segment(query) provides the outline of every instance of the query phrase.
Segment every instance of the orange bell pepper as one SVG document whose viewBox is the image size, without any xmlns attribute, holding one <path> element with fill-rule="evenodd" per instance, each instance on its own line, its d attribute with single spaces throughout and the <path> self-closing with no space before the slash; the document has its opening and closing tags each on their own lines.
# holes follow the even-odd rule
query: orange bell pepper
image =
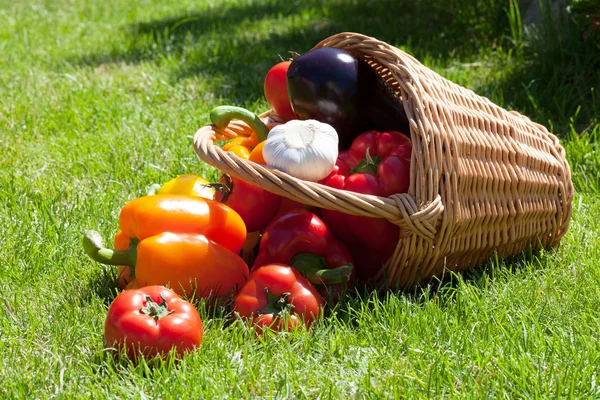
<svg viewBox="0 0 600 400">
<path fill-rule="evenodd" d="M 258 140 L 253 132 L 249 137 L 245 137 L 241 136 L 235 138 L 230 141 L 222 146 L 223 151 L 231 151 L 239 157 L 244 159 L 248 159 L 253 148 L 258 144 Z"/>
<path fill-rule="evenodd" d="M 138 198 L 125 205 L 121 211 L 119 221 L 120 232 L 115 236 L 115 250 L 104 248 L 99 233 L 88 231 L 83 240 L 84 251 L 93 259 L 102 263 L 119 266 L 119 284 L 131 287 L 141 287 L 151 285 L 169 285 L 177 294 L 190 296 L 195 293 L 199 297 L 223 296 L 240 287 L 248 277 L 248 267 L 238 254 L 246 240 L 246 228 L 240 216 L 229 207 L 216 201 L 183 195 L 156 195 Z"/>
<path fill-rule="evenodd" d="M 251 161 L 261 164 L 266 165 L 266 161 L 264 159 L 262 151 L 265 143 L 267 142 L 265 140 L 254 147 L 248 158 Z"/>
</svg>

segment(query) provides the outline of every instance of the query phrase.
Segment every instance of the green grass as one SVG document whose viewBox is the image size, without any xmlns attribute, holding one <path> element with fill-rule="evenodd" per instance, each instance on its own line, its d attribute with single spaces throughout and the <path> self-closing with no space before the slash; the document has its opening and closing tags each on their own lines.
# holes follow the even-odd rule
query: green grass
<svg viewBox="0 0 600 400">
<path fill-rule="evenodd" d="M 522 27 L 508 0 L 449 1 L 267 0 L 137 1 L 0 1 L 0 351 L 0 397 L 5 398 L 230 398 L 363 398 L 483 397 L 496 398 L 599 398 L 600 350 L 600 227 L 600 60 L 597 44 L 585 37 L 581 26 L 564 20 L 560 29 L 545 19 L 537 29 Z M 198 161 L 191 144 L 191 135 L 208 121 L 208 112 L 213 106 L 230 103 L 261 111 L 268 108 L 262 96 L 262 80 L 269 67 L 290 50 L 302 52 L 330 34 L 348 30 L 366 33 L 403 48 L 439 73 L 545 125 L 561 136 L 572 168 L 576 193 L 571 227 L 558 249 L 495 261 L 446 281 L 421 286 L 410 293 L 360 293 L 334 308 L 310 335 L 294 334 L 263 342 L 252 339 L 239 324 L 231 324 L 227 308 L 211 309 L 198 304 L 207 329 L 202 348 L 179 363 L 138 364 L 115 360 L 104 350 L 103 325 L 107 308 L 117 292 L 114 271 L 86 259 L 80 245 L 82 229 L 95 228 L 107 238 L 114 233 L 120 208 L 155 182 L 163 182 L 181 173 L 198 173 L 214 180 L 218 172 Z"/>
</svg>

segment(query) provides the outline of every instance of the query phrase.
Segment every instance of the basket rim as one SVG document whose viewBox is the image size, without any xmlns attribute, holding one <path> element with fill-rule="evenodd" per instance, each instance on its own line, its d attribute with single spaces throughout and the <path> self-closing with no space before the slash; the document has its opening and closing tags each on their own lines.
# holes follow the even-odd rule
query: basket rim
<svg viewBox="0 0 600 400">
<path fill-rule="evenodd" d="M 239 122 L 231 129 L 219 129 L 211 124 L 198 129 L 193 140 L 196 153 L 203 161 L 236 178 L 258 185 L 271 192 L 308 205 L 342 212 L 347 214 L 367 217 L 384 218 L 399 226 L 401 230 L 408 231 L 429 240 L 434 240 L 436 229 L 435 222 L 444 211 L 443 199 L 438 195 L 433 201 L 423 202 L 408 193 L 395 194 L 388 197 L 377 196 L 337 189 L 315 182 L 305 181 L 273 168 L 240 158 L 231 152 L 225 151 L 213 143 L 218 136 L 234 137 L 244 129 L 244 124 Z M 273 115 L 271 110 L 260 115 L 264 119 L 269 119 Z"/>
</svg>

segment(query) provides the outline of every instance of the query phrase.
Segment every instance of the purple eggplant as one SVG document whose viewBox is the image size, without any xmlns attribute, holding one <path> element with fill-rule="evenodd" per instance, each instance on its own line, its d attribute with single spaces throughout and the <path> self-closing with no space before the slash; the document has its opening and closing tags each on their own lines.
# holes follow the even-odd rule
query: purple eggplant
<svg viewBox="0 0 600 400">
<path fill-rule="evenodd" d="M 392 90 L 365 61 L 342 49 L 324 47 L 310 51 L 294 59 L 287 72 L 288 95 L 294 112 L 299 119 L 314 119 L 332 125 L 338 133 L 340 151 L 350 147 L 352 140 L 363 132 L 369 130 L 397 130 L 409 134 L 408 121 L 401 101 L 395 95 Z"/>
</svg>

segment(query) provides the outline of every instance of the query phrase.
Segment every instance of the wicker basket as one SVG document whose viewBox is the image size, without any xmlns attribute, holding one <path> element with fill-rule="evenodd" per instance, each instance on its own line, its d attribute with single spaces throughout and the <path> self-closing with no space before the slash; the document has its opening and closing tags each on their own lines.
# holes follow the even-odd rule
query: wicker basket
<svg viewBox="0 0 600 400">
<path fill-rule="evenodd" d="M 404 52 L 379 40 L 356 33 L 341 33 L 324 40 L 315 46 L 342 48 L 367 61 L 387 82 L 402 100 L 409 122 L 413 149 L 409 192 L 385 198 L 348 192 L 297 179 L 287 174 L 237 157 L 213 144 L 213 140 L 251 134 L 249 128 L 240 123 L 231 123 L 227 130 L 219 130 L 212 126 L 203 127 L 195 134 L 194 147 L 200 158 L 224 172 L 278 194 L 311 206 L 335 210 L 354 215 L 385 218 L 400 227 L 400 240 L 393 255 L 384 265 L 382 278 L 389 286 L 406 288 L 431 277 L 443 275 L 447 270 L 458 271 L 480 264 L 496 253 L 501 257 L 518 254 L 531 245 L 536 248 L 556 246 L 567 229 L 571 214 L 573 191 L 570 169 L 558 139 L 542 126 L 515 112 L 510 112 L 471 91 L 441 77 Z M 266 120 L 279 118 L 269 111 L 260 116 Z"/>
</svg>

